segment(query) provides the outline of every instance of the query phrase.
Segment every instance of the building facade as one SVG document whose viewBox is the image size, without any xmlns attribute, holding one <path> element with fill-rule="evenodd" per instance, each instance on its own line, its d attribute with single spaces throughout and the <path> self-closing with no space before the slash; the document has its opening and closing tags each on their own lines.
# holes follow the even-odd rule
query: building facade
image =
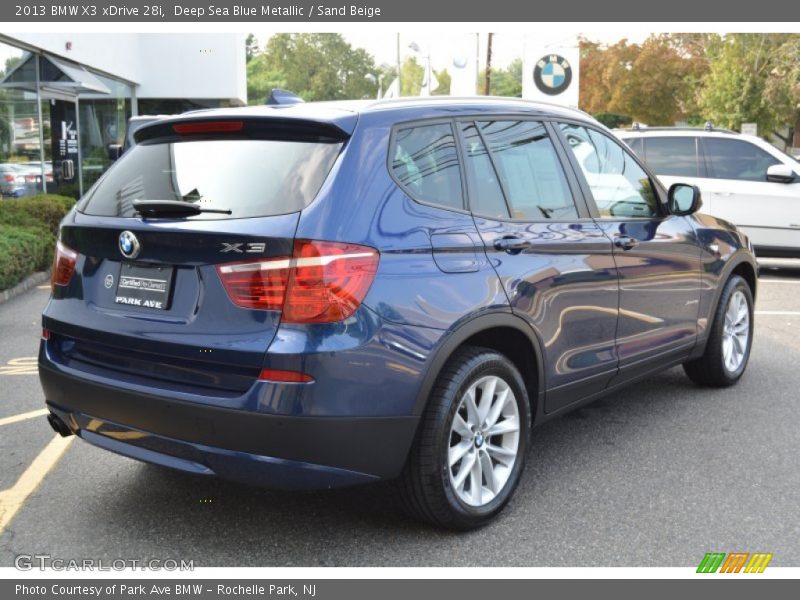
<svg viewBox="0 0 800 600">
<path fill-rule="evenodd" d="M 42 34 L 22 33 L 10 35 L 0 33 L 0 167 L 4 179 L 2 190 L 4 196 L 22 196 L 46 191 L 79 197 L 110 165 L 124 142 L 128 119 L 136 115 L 175 114 L 195 109 L 246 105 L 245 38 L 240 34 L 110 34 L 64 33 Z"/>
</svg>

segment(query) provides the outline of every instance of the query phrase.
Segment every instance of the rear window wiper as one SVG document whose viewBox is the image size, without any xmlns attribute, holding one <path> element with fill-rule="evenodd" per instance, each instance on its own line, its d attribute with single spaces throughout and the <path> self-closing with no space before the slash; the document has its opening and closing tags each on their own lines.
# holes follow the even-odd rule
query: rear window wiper
<svg viewBox="0 0 800 600">
<path fill-rule="evenodd" d="M 232 210 L 224 209 L 205 208 L 189 202 L 174 200 L 135 200 L 131 203 L 135 211 L 144 217 L 165 217 L 172 216 L 177 217 L 197 215 L 203 213 L 232 214 Z"/>
</svg>

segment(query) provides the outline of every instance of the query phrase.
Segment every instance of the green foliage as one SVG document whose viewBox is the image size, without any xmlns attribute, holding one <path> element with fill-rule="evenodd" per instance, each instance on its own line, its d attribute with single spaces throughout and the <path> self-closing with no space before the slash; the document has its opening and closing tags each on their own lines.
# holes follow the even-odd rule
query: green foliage
<svg viewBox="0 0 800 600">
<path fill-rule="evenodd" d="M 270 90 L 264 86 L 282 87 L 295 93 L 307 101 L 346 99 L 375 98 L 378 85 L 365 76 L 378 72 L 373 57 L 361 48 L 354 48 L 338 33 L 303 33 L 295 34 L 281 33 L 271 37 L 267 43 L 263 53 L 253 57 L 248 65 L 248 93 L 251 87 L 250 78 L 254 77 L 253 95 L 248 97 L 252 103 L 261 103 Z"/>
<path fill-rule="evenodd" d="M 522 60 L 516 57 L 506 69 L 493 67 L 491 71 L 490 86 L 490 94 L 494 96 L 517 97 L 521 97 L 522 93 Z M 477 86 L 479 93 L 483 93 L 483 89 L 485 78 L 485 70 L 481 70 L 478 77 Z"/>
<path fill-rule="evenodd" d="M 707 47 L 709 70 L 700 98 L 700 104 L 706 117 L 721 126 L 738 129 L 742 122 L 756 122 L 760 132 L 768 133 L 782 129 L 787 124 L 794 124 L 800 116 L 800 67 L 797 60 L 800 55 L 800 36 L 793 34 L 746 33 L 712 37 Z"/>
<path fill-rule="evenodd" d="M 418 96 L 420 93 L 425 74 L 423 65 L 419 64 L 415 57 L 408 57 L 401 65 L 401 96 Z"/>
<path fill-rule="evenodd" d="M 73 198 L 49 194 L 41 194 L 36 196 L 13 200 L 0 201 L 0 289 L 5 289 L 14 285 L 34 271 L 47 269 L 50 265 L 58 228 L 60 221 L 76 202 Z"/>
<path fill-rule="evenodd" d="M 633 120 L 630 116 L 613 113 L 598 113 L 593 115 L 595 119 L 610 129 L 631 125 Z"/>
</svg>

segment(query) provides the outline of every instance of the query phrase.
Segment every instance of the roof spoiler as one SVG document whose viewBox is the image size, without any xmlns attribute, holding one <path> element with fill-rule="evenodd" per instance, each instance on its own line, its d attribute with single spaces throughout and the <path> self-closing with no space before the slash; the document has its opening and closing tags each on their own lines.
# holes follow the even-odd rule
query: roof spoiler
<svg viewBox="0 0 800 600">
<path fill-rule="evenodd" d="M 270 94 L 265 101 L 265 104 L 270 106 L 281 105 L 291 105 L 305 102 L 304 100 L 292 92 L 281 89 L 275 88 L 271 90 Z"/>
</svg>

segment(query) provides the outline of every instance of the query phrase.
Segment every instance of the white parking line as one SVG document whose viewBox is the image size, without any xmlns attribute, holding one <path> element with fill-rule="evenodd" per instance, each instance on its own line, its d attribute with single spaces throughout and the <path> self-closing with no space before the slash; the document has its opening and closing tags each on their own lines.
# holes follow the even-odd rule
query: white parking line
<svg viewBox="0 0 800 600">
<path fill-rule="evenodd" d="M 0 536 L 23 505 L 27 498 L 36 490 L 50 470 L 54 467 L 76 436 L 71 436 L 66 438 L 56 435 L 32 462 L 12 487 L 0 493 Z"/>
<path fill-rule="evenodd" d="M 0 426 L 8 425 L 14 423 L 22 421 L 47 415 L 49 411 L 46 409 L 42 409 L 24 413 L 15 415 L 8 417 L 0 418 Z"/>
<path fill-rule="evenodd" d="M 778 311 L 762 310 L 755 311 L 755 315 L 768 315 L 789 316 L 800 316 L 800 311 Z"/>
<path fill-rule="evenodd" d="M 800 284 L 800 279 L 758 279 L 758 283 L 770 283 L 791 284 Z"/>
</svg>

